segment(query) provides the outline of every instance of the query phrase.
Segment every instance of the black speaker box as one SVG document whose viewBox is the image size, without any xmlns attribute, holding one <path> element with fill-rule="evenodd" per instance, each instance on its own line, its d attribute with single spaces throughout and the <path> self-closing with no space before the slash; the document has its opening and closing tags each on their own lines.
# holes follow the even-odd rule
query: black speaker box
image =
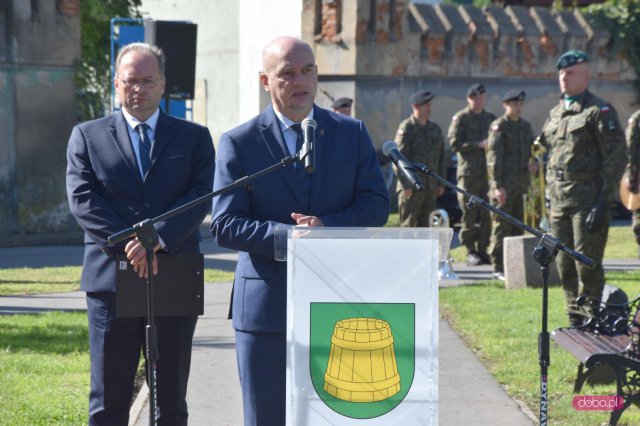
<svg viewBox="0 0 640 426">
<path fill-rule="evenodd" d="M 193 99 L 195 86 L 196 47 L 197 37 L 197 24 L 174 21 L 144 21 L 145 42 L 160 47 L 164 52 L 166 59 L 165 67 L 166 81 L 165 96 L 181 99 Z"/>
</svg>

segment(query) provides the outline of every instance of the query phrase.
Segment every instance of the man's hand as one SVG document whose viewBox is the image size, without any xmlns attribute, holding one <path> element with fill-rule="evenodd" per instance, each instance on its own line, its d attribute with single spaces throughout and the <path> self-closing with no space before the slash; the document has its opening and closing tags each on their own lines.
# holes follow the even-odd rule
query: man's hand
<svg viewBox="0 0 640 426">
<path fill-rule="evenodd" d="M 323 222 L 318 218 L 314 216 L 311 216 L 299 213 L 292 213 L 291 218 L 295 220 L 297 226 L 320 227 L 324 226 Z"/>
<path fill-rule="evenodd" d="M 505 188 L 504 187 L 500 187 L 493 190 L 493 196 L 497 201 L 499 206 L 503 206 L 506 202 L 507 198 L 507 192 Z"/>
<path fill-rule="evenodd" d="M 486 150 L 488 149 L 488 139 L 483 139 L 485 140 L 480 141 L 478 145 L 481 149 Z"/>
<path fill-rule="evenodd" d="M 599 231 L 603 229 L 606 224 L 606 209 L 607 207 L 605 203 L 599 200 L 592 208 L 587 217 L 585 221 L 587 228 L 589 232 L 594 233 Z"/>
<path fill-rule="evenodd" d="M 534 175 L 537 173 L 539 166 L 538 168 L 538 164 L 536 161 L 532 161 L 528 163 L 528 170 L 530 174 Z"/>
<path fill-rule="evenodd" d="M 125 252 L 129 261 L 138 275 L 143 278 L 148 278 L 147 270 L 146 251 L 137 238 L 130 240 L 125 247 Z M 157 258 L 155 252 L 161 248 L 159 243 L 154 249 L 154 254 L 152 268 L 152 273 L 157 276 L 158 270 Z"/>
<path fill-rule="evenodd" d="M 445 191 L 445 187 L 443 186 L 438 186 L 436 189 L 436 197 L 439 197 L 443 195 Z"/>
</svg>

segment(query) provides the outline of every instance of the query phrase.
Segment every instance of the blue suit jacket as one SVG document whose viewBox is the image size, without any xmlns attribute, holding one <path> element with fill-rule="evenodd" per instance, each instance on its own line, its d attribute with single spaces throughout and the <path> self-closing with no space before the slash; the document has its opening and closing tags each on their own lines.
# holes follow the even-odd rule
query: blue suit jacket
<svg viewBox="0 0 640 426">
<path fill-rule="evenodd" d="M 371 140 L 362 122 L 314 106 L 314 119 L 317 123 L 316 136 L 316 171 L 306 176 L 310 181 L 309 205 L 305 203 L 301 185 L 296 183 L 294 169 L 290 166 L 255 179 L 245 188 L 234 190 L 213 200 L 212 234 L 220 246 L 238 250 L 239 255 L 234 284 L 232 307 L 234 328 L 242 331 L 284 332 L 286 325 L 286 262 L 275 262 L 274 257 L 274 228 L 280 224 L 295 224 L 290 216 L 292 212 L 309 214 L 320 218 L 326 226 L 345 226 L 356 227 L 381 226 L 386 223 L 389 212 L 389 198 Z M 276 163 L 286 156 L 286 148 L 277 117 L 271 105 L 259 115 L 250 121 L 222 135 L 219 144 L 214 189 L 222 188 L 245 176 L 253 174 Z"/>
<path fill-rule="evenodd" d="M 80 124 L 73 129 L 67 149 L 67 191 L 70 210 L 85 233 L 85 249 L 81 285 L 82 290 L 93 292 L 115 292 L 115 262 L 112 256 L 122 252 L 127 241 L 114 246 L 108 244 L 107 237 L 145 219 L 155 216 L 211 192 L 215 157 L 211 136 L 207 128 L 160 112 L 151 153 L 152 164 L 143 182 L 139 171 L 124 116 L 119 112 L 110 116 Z M 209 210 L 210 203 L 204 204 L 154 225 L 168 252 L 199 252 L 199 226 Z"/>
</svg>

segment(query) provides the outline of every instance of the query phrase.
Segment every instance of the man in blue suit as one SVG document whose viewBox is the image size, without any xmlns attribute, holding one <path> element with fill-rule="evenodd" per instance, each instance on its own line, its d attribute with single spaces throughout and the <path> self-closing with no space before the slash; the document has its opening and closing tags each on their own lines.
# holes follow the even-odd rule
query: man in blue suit
<svg viewBox="0 0 640 426">
<path fill-rule="evenodd" d="M 247 186 L 214 199 L 212 233 L 219 245 L 239 251 L 232 300 L 232 315 L 236 336 L 237 359 L 242 390 L 245 425 L 285 425 L 286 313 L 286 262 L 276 262 L 274 258 L 274 229 L 280 225 L 373 227 L 385 225 L 389 211 L 389 199 L 370 137 L 361 121 L 322 109 L 314 105 L 318 78 L 314 55 L 309 45 L 293 37 L 279 37 L 263 49 L 263 70 L 260 74 L 261 86 L 270 93 L 272 103 L 254 119 L 222 135 L 219 144 L 214 188 L 222 188 L 243 177 L 257 172 L 296 152 L 297 131 L 294 126 L 307 117 L 317 121 L 315 150 L 316 170 L 309 175 L 290 166 L 254 180 Z"/>
<path fill-rule="evenodd" d="M 135 375 L 145 340 L 145 318 L 118 318 L 115 312 L 115 255 L 125 253 L 139 275 L 146 276 L 145 250 L 135 238 L 116 245 L 109 245 L 107 237 L 141 221 L 157 215 L 211 192 L 215 157 L 211 136 L 207 128 L 167 115 L 158 109 L 165 87 L 163 52 L 159 48 L 143 43 L 133 43 L 122 48 L 117 57 L 114 83 L 123 110 L 110 116 L 78 125 L 73 130 L 68 144 L 67 190 L 70 210 L 85 233 L 85 248 L 81 285 L 86 294 L 88 312 L 91 370 L 91 380 L 89 402 L 89 425 L 127 425 Z M 159 425 L 187 425 L 186 392 L 190 366 L 192 342 L 197 316 L 156 317 L 158 358 L 157 365 L 157 419 Z M 154 225 L 161 240 L 154 250 L 169 253 L 198 253 L 200 237 L 198 229 L 209 208 L 205 203 L 198 207 Z"/>
</svg>

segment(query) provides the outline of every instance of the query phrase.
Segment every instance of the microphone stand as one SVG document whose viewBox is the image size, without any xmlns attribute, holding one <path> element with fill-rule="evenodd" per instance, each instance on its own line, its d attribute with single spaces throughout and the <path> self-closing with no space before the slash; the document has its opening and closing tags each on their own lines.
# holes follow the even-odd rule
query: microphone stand
<svg viewBox="0 0 640 426">
<path fill-rule="evenodd" d="M 414 163 L 414 167 L 423 174 L 431 177 L 440 183 L 460 193 L 468 200 L 467 207 L 471 208 L 479 205 L 502 217 L 512 224 L 539 238 L 539 242 L 532 254 L 533 258 L 540 266 L 543 279 L 542 306 L 542 318 L 541 331 L 538 336 L 538 348 L 540 371 L 540 424 L 546 426 L 548 422 L 547 410 L 548 406 L 548 368 L 550 364 L 550 336 L 547 329 L 548 307 L 548 289 L 549 265 L 560 249 L 575 260 L 590 268 L 595 267 L 595 262 L 588 257 L 568 247 L 556 238 L 549 234 L 544 234 L 494 206 L 482 198 L 468 192 L 436 174 L 427 166 L 421 163 Z"/>
<path fill-rule="evenodd" d="M 153 218 L 144 220 L 129 228 L 123 230 L 108 237 L 108 242 L 113 245 L 135 236 L 145 248 L 147 264 L 147 321 L 145 338 L 146 342 L 147 368 L 147 379 L 149 391 L 150 426 L 157 426 L 157 367 L 156 363 L 159 356 L 157 345 L 157 331 L 155 323 L 155 309 L 154 305 L 152 264 L 154 256 L 154 249 L 160 240 L 154 224 L 168 219 L 205 202 L 215 197 L 240 187 L 247 186 L 248 182 L 279 169 L 290 165 L 297 161 L 304 162 L 305 158 L 312 153 L 310 148 L 302 149 L 298 153 L 287 156 L 280 161 L 254 174 L 243 177 L 227 186 L 209 193 Z"/>
</svg>

